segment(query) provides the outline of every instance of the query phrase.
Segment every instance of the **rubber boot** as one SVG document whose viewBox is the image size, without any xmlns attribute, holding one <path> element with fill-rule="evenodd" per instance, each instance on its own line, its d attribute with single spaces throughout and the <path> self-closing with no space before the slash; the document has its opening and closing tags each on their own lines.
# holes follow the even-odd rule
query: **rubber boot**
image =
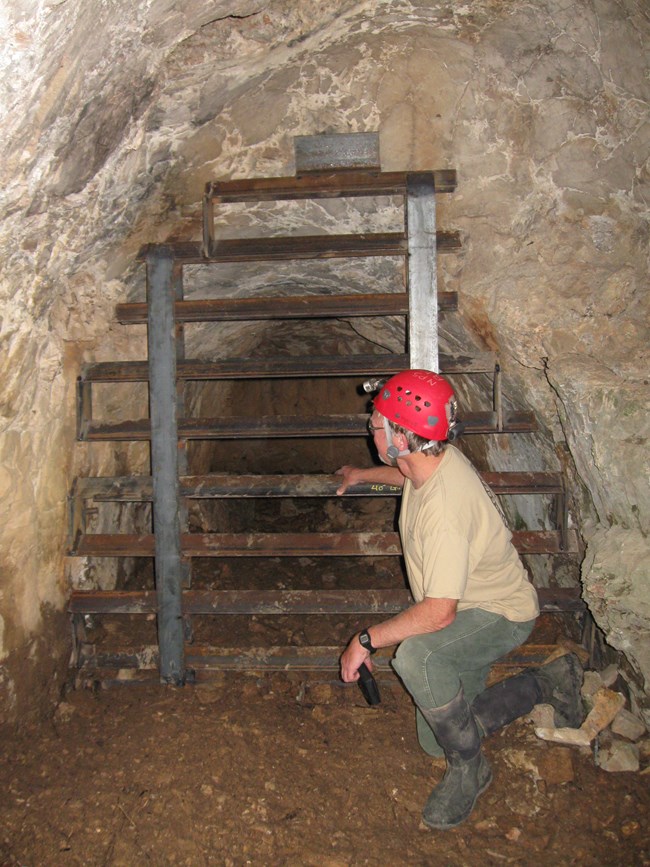
<svg viewBox="0 0 650 867">
<path fill-rule="evenodd" d="M 568 654 L 546 665 L 528 670 L 505 680 L 490 687 L 473 700 L 472 711 L 483 734 L 488 735 L 531 711 L 536 704 L 544 703 L 553 705 L 556 727 L 578 728 L 585 717 L 580 691 L 583 677 L 582 668 L 576 654 Z"/>
<path fill-rule="evenodd" d="M 473 715 L 462 690 L 447 704 L 438 708 L 420 710 L 433 731 L 439 744 L 443 748 L 447 762 L 447 768 L 443 779 L 432 791 L 423 810 L 423 822 L 431 828 L 443 830 L 456 827 L 469 817 L 480 794 L 487 789 L 492 779 L 491 769 L 481 750 L 481 737 Z"/>
<path fill-rule="evenodd" d="M 439 759 L 444 758 L 444 752 L 442 748 L 438 743 L 432 730 L 419 708 L 416 708 L 416 732 L 419 744 L 423 751 L 433 759 Z"/>
</svg>

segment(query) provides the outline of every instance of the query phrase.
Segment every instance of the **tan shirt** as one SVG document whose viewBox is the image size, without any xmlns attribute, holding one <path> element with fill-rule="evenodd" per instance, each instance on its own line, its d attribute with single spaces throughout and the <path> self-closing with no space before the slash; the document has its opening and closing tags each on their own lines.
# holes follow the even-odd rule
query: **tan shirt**
<svg viewBox="0 0 650 867">
<path fill-rule="evenodd" d="M 427 597 L 459 599 L 458 611 L 476 607 L 497 613 L 512 621 L 521 622 L 535 618 L 539 612 L 537 593 L 528 579 L 518 554 L 511 541 L 512 536 L 478 474 L 468 460 L 454 446 L 448 446 L 437 469 L 421 488 L 415 489 L 409 479 L 405 482 L 399 524 L 410 587 L 416 603 Z"/>
</svg>

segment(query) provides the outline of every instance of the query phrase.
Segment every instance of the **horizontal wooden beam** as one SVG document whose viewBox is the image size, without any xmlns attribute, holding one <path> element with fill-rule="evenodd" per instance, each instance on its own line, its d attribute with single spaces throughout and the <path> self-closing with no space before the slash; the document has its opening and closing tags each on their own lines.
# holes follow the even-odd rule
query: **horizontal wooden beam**
<svg viewBox="0 0 650 867">
<path fill-rule="evenodd" d="M 314 172 L 298 177 L 260 178 L 207 182 L 205 195 L 217 203 L 247 202 L 366 196 L 383 196 L 406 195 L 409 172 L 346 171 L 342 172 L 329 171 L 318 173 Z M 453 193 L 456 187 L 457 175 L 454 169 L 432 170 L 436 193 Z"/>
<path fill-rule="evenodd" d="M 399 372 L 409 367 L 409 357 L 403 354 L 376 355 L 288 357 L 232 358 L 213 360 L 187 359 L 177 361 L 177 376 L 179 380 L 207 380 L 268 378 L 347 377 L 367 375 L 377 376 Z M 85 364 L 81 372 L 81 380 L 91 382 L 143 382 L 148 380 L 149 373 L 147 361 L 124 361 L 120 362 L 97 362 Z M 459 374 L 492 373 L 496 362 L 495 354 L 490 352 L 480 352 L 473 354 L 440 354 L 440 372 L 444 374 Z"/>
<path fill-rule="evenodd" d="M 185 590 L 182 595 L 183 613 L 193 615 L 224 614 L 311 614 L 364 613 L 389 614 L 401 611 L 413 601 L 406 589 L 392 590 L 317 590 L 265 591 L 251 590 L 213 591 Z M 127 592 L 119 591 L 92 593 L 76 591 L 70 600 L 69 611 L 76 614 L 137 614 L 152 613 L 157 610 L 156 595 L 154 591 Z"/>
<path fill-rule="evenodd" d="M 362 233 L 350 235 L 277 236 L 211 240 L 207 253 L 197 242 L 174 242 L 161 244 L 145 244 L 138 252 L 137 259 L 144 262 L 149 255 L 163 248 L 171 254 L 177 264 L 197 264 L 203 265 L 260 261 L 285 261 L 342 258 L 387 257 L 402 257 L 408 254 L 407 240 L 403 232 L 388 233 Z M 438 231 L 436 235 L 437 250 L 441 253 L 456 251 L 462 247 L 459 231 Z"/>
<path fill-rule="evenodd" d="M 241 557 L 346 556 L 365 556 L 400 555 L 401 549 L 398 533 L 389 532 L 385 533 L 253 533 L 237 534 L 203 533 L 181 534 L 181 549 L 184 556 L 193 557 Z M 80 556 L 154 556 L 154 535 L 114 534 L 89 534 L 81 537 L 75 553 Z"/>
<path fill-rule="evenodd" d="M 296 614 L 305 615 L 342 614 L 396 614 L 414 603 L 411 596 L 406 589 L 372 590 L 292 590 L 288 591 L 230 590 L 184 590 L 182 596 L 182 612 L 188 615 L 281 615 Z M 74 591 L 69 601 L 68 611 L 75 615 L 98 614 L 148 614 L 157 612 L 157 600 L 155 591 Z M 539 588 L 538 593 L 540 608 L 546 612 L 583 610 L 585 605 L 580 596 L 580 588 Z"/>
<path fill-rule="evenodd" d="M 340 646 L 284 647 L 265 647 L 239 648 L 187 645 L 185 649 L 185 662 L 188 667 L 196 671 L 197 675 L 211 671 L 263 671 L 267 672 L 306 671 L 327 671 L 338 672 L 340 655 L 342 650 Z M 93 645 L 82 645 L 79 659 L 83 670 L 120 670 L 125 681 L 131 680 L 130 671 L 156 670 L 158 662 L 157 647 L 153 644 L 122 650 L 104 650 Z M 492 668 L 509 672 L 515 669 L 541 665 L 559 649 L 557 645 L 524 644 L 509 654 Z M 388 648 L 373 656 L 373 667 L 380 673 L 388 673 L 391 669 L 390 661 L 393 648 Z"/>
<path fill-rule="evenodd" d="M 194 499 L 227 498 L 325 497 L 335 497 L 341 482 L 340 476 L 324 474 L 237 475 L 229 474 L 208 474 L 179 477 L 180 496 Z M 102 477 L 78 478 L 70 496 L 99 501 L 132 502 L 145 502 L 151 500 L 153 488 L 151 476 L 128 476 L 124 477 Z M 485 472 L 480 474 L 482 478 L 497 495 L 534 495 L 563 493 L 562 474 L 542 472 Z M 367 483 L 361 483 L 347 489 L 345 496 L 401 496 L 402 487 Z"/>
<path fill-rule="evenodd" d="M 241 534 L 195 533 L 181 535 L 181 551 L 185 557 L 267 557 L 322 556 L 399 556 L 402 551 L 398 532 L 376 533 L 245 533 Z M 151 534 L 86 534 L 80 536 L 70 554 L 77 556 L 126 557 L 153 557 L 155 537 Z M 571 531 L 566 551 L 562 547 L 562 534 L 558 531 L 515 531 L 512 535 L 512 543 L 521 554 L 552 554 L 573 553 L 577 551 L 577 536 Z"/>
<path fill-rule="evenodd" d="M 263 298 L 211 299 L 176 301 L 175 306 L 175 318 L 178 322 L 242 321 L 344 318 L 407 315 L 409 311 L 408 296 L 403 292 L 389 293 L 289 296 Z M 116 316 L 120 324 L 147 323 L 147 304 L 143 302 L 120 303 L 116 307 Z M 457 293 L 439 293 L 438 300 L 440 309 L 455 310 L 457 306 Z"/>
<path fill-rule="evenodd" d="M 290 438 L 366 436 L 367 415 L 354 414 L 306 418 L 297 416 L 210 418 L 178 419 L 178 434 L 180 438 L 189 440 Z M 496 414 L 492 412 L 469 412 L 462 415 L 466 434 L 527 433 L 537 429 L 534 414 L 526 412 L 504 413 L 502 428 L 498 428 Z M 144 441 L 150 439 L 150 423 L 148 418 L 111 423 L 94 420 L 86 422 L 78 433 L 81 441 Z"/>
</svg>

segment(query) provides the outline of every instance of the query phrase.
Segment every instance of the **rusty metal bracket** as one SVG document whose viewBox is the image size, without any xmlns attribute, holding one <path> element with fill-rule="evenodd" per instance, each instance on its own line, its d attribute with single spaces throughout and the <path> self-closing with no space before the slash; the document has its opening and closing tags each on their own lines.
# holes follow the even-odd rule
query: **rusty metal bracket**
<svg viewBox="0 0 650 867">
<path fill-rule="evenodd" d="M 495 420 L 496 432 L 503 432 L 504 428 L 503 419 L 502 394 L 501 385 L 501 368 L 499 363 L 496 363 L 494 368 L 493 391 L 493 409 L 495 416 Z"/>
<path fill-rule="evenodd" d="M 92 383 L 81 376 L 77 378 L 76 387 L 76 416 L 77 440 L 82 441 L 86 440 L 89 424 L 92 419 Z"/>
</svg>

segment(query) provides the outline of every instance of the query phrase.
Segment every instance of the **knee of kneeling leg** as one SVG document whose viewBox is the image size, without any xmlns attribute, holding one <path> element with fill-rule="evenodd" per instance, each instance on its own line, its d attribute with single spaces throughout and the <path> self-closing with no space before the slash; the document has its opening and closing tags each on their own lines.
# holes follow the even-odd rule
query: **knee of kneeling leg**
<svg viewBox="0 0 650 867">
<path fill-rule="evenodd" d="M 430 706 L 434 691 L 446 697 L 435 704 L 443 704 L 457 693 L 461 684 L 456 660 L 445 654 L 436 653 L 424 636 L 415 636 L 402 642 L 398 648 L 392 663 L 394 669 L 412 695 L 419 695 L 426 706 Z"/>
<path fill-rule="evenodd" d="M 422 668 L 424 649 L 416 637 L 405 639 L 398 647 L 392 662 L 393 668 L 402 679 L 407 682 L 411 673 L 420 673 Z"/>
</svg>

